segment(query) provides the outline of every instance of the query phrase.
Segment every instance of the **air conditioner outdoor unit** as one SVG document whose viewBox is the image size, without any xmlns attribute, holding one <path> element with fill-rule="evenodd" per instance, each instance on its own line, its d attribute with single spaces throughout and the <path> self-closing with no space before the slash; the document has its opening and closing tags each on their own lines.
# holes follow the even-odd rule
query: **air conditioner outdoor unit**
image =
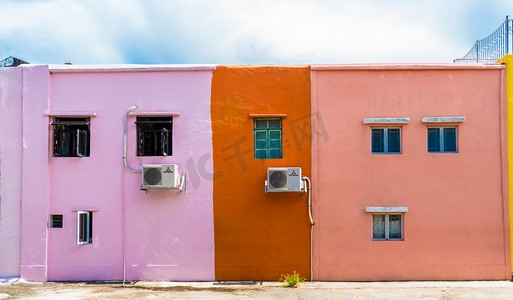
<svg viewBox="0 0 513 300">
<path fill-rule="evenodd" d="M 176 189 L 181 188 L 181 177 L 178 171 L 178 166 L 175 164 L 144 164 L 142 167 L 142 182 L 141 189 L 162 188 Z"/>
<path fill-rule="evenodd" d="M 266 192 L 304 192 L 304 182 L 302 177 L 301 168 L 297 167 L 290 167 L 286 168 L 267 168 Z"/>
</svg>

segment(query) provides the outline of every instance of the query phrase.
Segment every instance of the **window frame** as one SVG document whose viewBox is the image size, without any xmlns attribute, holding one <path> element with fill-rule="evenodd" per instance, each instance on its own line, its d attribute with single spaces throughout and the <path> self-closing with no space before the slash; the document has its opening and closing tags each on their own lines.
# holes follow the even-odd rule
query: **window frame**
<svg viewBox="0 0 513 300">
<path fill-rule="evenodd" d="M 402 134 L 402 126 L 374 126 L 370 127 L 370 138 L 371 154 L 402 154 L 403 149 Z M 399 131 L 399 151 L 397 152 L 391 152 L 389 151 L 388 130 L 390 129 L 398 129 Z M 373 151 L 373 130 L 380 130 L 380 129 L 384 130 L 383 139 L 383 147 L 384 151 L 382 152 L 377 152 Z"/>
<path fill-rule="evenodd" d="M 52 157 L 90 157 L 90 150 L 91 130 L 90 125 L 91 121 L 90 117 L 54 117 L 53 121 L 49 124 L 52 126 Z M 68 138 L 68 142 L 63 138 L 65 134 L 69 134 Z M 62 146 L 66 143 L 66 147 Z M 57 136 L 62 133 L 62 136 Z M 64 152 L 63 149 L 67 149 Z M 75 134 L 75 129 L 76 131 L 76 137 Z"/>
<path fill-rule="evenodd" d="M 283 159 L 283 119 L 280 117 L 269 117 L 267 118 L 254 118 L 253 121 L 254 145 L 254 159 Z M 266 140 L 257 138 L 257 132 L 261 132 L 265 130 Z M 271 138 L 271 131 L 279 131 L 280 139 Z M 266 128 L 257 128 L 257 121 L 266 121 Z M 279 119 L 279 127 L 271 127 L 269 121 L 275 121 Z M 266 141 L 266 148 L 257 148 L 257 142 L 261 142 Z M 266 157 L 257 157 L 257 151 L 261 151 L 266 150 Z M 271 157 L 271 150 L 279 150 L 279 157 Z M 279 141 L 279 148 L 275 147 L 271 147 L 271 141 Z"/>
<path fill-rule="evenodd" d="M 80 211 L 76 211 L 77 219 L 77 245 L 79 245 L 92 244 L 93 230 L 93 211 L 81 210 Z M 80 217 L 85 214 L 85 224 L 83 224 L 83 218 Z M 81 237 L 83 232 L 85 228 L 85 238 Z"/>
<path fill-rule="evenodd" d="M 137 116 L 135 123 L 136 123 L 136 156 L 143 157 L 155 156 L 160 157 L 172 156 L 173 142 L 173 131 L 174 115 L 163 115 L 161 116 Z M 145 154 L 145 139 L 144 134 L 150 134 L 156 136 L 150 136 L 150 141 L 147 143 L 153 144 L 154 148 L 150 146 L 150 154 Z M 143 128 L 146 126 L 148 127 L 152 126 L 161 127 L 163 128 L 157 129 Z M 160 131 L 160 142 L 158 142 L 158 131 Z M 166 128 L 166 124 L 169 124 L 168 128 Z"/>
<path fill-rule="evenodd" d="M 385 213 L 378 212 L 376 213 L 372 213 L 371 216 L 371 230 L 372 240 L 375 241 L 404 241 L 404 213 L 393 212 Z M 385 238 L 375 238 L 374 235 L 374 216 L 377 215 L 384 215 L 385 217 Z M 400 216 L 401 226 L 401 237 L 399 238 L 390 238 L 390 223 L 389 219 L 390 215 L 398 215 Z"/>
<path fill-rule="evenodd" d="M 432 125 L 426 127 L 426 132 L 427 152 L 430 153 L 458 153 L 459 151 L 458 138 L 458 126 L 456 125 L 440 125 L 438 126 Z M 430 151 L 429 148 L 429 129 L 434 129 L 432 128 L 439 129 L 440 129 L 438 138 L 440 145 L 440 150 L 438 151 Z M 455 129 L 455 148 L 457 148 L 453 151 L 445 151 L 445 129 L 447 129 L 448 128 Z"/>
</svg>

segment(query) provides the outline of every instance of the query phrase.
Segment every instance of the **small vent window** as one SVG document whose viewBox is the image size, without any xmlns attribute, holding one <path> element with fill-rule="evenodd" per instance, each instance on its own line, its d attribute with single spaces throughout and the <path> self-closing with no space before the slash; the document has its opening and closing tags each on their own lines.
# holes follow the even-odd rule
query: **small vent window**
<svg viewBox="0 0 513 300">
<path fill-rule="evenodd" d="M 55 118 L 54 122 L 50 123 L 53 127 L 53 157 L 90 157 L 90 118 Z"/>
<path fill-rule="evenodd" d="M 137 117 L 136 123 L 137 127 L 137 156 L 168 156 L 172 155 L 172 124 L 173 120 L 172 115 L 168 117 Z"/>
<path fill-rule="evenodd" d="M 63 226 L 63 215 L 50 215 L 50 228 L 62 228 Z"/>
</svg>

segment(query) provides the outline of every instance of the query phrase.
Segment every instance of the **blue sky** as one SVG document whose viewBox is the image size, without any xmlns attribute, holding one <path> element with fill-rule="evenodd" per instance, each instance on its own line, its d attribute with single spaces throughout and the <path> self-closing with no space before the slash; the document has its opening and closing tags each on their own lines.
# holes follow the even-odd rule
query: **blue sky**
<svg viewBox="0 0 513 300">
<path fill-rule="evenodd" d="M 32 63 L 57 64 L 68 62 L 75 64 L 142 63 L 276 64 L 349 63 L 400 62 L 449 62 L 464 55 L 476 41 L 491 33 L 504 22 L 506 15 L 513 17 L 513 0 L 409 0 L 360 0 L 356 1 L 336 0 L 224 0 L 85 0 L 81 1 L 61 0 L 1 0 L 0 5 L 0 59 L 11 55 Z"/>
</svg>

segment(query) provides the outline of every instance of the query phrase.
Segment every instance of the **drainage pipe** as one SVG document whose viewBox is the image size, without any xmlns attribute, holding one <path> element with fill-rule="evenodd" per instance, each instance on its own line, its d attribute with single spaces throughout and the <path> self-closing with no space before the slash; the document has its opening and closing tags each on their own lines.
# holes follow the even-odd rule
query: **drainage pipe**
<svg viewBox="0 0 513 300">
<path fill-rule="evenodd" d="M 311 182 L 309 178 L 305 176 L 304 175 L 303 180 L 308 183 L 308 188 L 307 186 L 306 190 L 308 194 L 308 212 L 311 226 L 310 241 L 310 266 L 311 264 L 310 272 L 310 277 L 312 282 L 313 280 L 313 227 L 315 224 L 312 217 L 311 208 Z"/>
<path fill-rule="evenodd" d="M 123 159 L 125 168 L 132 172 L 139 173 L 143 172 L 141 171 L 143 170 L 137 170 L 130 168 L 127 164 L 126 158 L 127 148 L 127 118 L 129 113 L 137 108 L 135 105 L 131 107 L 130 108 L 125 114 L 124 121 L 124 130 L 123 149 Z"/>
<path fill-rule="evenodd" d="M 125 214 L 126 216 L 125 201 L 125 173 L 126 172 L 122 171 L 121 176 L 121 199 L 122 201 L 121 206 L 122 228 L 122 237 L 123 259 L 123 286 L 125 286 L 126 276 L 126 220 Z M 139 170 L 131 169 L 127 164 L 126 157 L 127 149 L 127 118 L 129 113 L 137 108 L 134 104 L 125 114 L 124 119 L 124 124 L 123 147 L 123 157 L 124 167 L 130 171 L 136 173 L 140 173 L 143 171 Z"/>
</svg>

